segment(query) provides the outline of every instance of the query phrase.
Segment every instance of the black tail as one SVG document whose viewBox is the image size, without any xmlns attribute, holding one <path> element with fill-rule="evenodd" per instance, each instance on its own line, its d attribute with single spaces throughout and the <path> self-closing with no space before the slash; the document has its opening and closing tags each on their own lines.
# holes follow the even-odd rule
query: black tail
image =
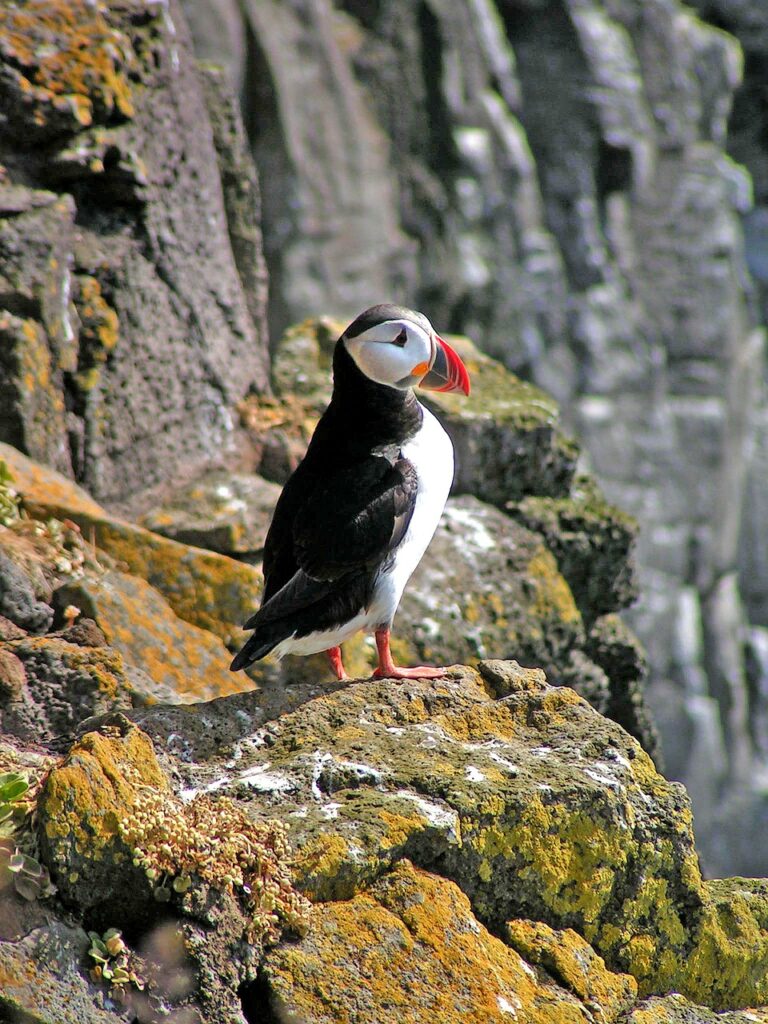
<svg viewBox="0 0 768 1024">
<path fill-rule="evenodd" d="M 284 637 L 280 635 L 267 640 L 257 632 L 250 637 L 231 662 L 230 671 L 237 671 L 244 668 L 266 656 Z"/>
</svg>

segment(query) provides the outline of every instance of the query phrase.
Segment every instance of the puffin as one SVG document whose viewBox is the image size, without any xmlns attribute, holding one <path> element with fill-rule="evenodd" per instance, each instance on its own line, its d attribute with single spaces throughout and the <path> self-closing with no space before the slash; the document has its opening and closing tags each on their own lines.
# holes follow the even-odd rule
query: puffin
<svg viewBox="0 0 768 1024">
<path fill-rule="evenodd" d="M 376 305 L 362 312 L 339 337 L 333 352 L 333 395 L 315 430 L 304 457 L 286 483 L 277 502 L 265 543 L 263 561 L 264 588 L 260 608 L 242 626 L 253 632 L 230 665 L 232 671 L 243 669 L 272 652 L 278 657 L 326 652 L 337 680 L 347 679 L 340 646 L 360 630 L 374 634 L 379 661 L 374 678 L 435 678 L 445 674 L 445 669 L 427 666 L 405 668 L 395 665 L 390 648 L 391 625 L 407 582 L 420 561 L 438 525 L 453 480 L 454 458 L 452 442 L 435 416 L 417 400 L 413 387 L 470 395 L 469 373 L 457 353 L 441 338 L 423 313 L 389 303 Z"/>
</svg>

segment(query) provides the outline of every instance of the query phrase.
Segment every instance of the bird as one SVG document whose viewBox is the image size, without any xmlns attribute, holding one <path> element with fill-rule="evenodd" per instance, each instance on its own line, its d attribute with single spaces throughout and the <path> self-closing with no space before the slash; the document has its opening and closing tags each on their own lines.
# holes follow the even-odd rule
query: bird
<svg viewBox="0 0 768 1024">
<path fill-rule="evenodd" d="M 406 584 L 421 559 L 437 527 L 452 484 L 454 468 L 453 444 L 437 418 L 415 398 L 414 386 L 434 391 L 470 393 L 470 375 L 460 357 L 436 332 L 425 314 L 386 302 L 364 310 L 343 332 L 333 348 L 333 396 L 315 429 L 305 455 L 284 486 L 276 504 L 263 553 L 264 586 L 260 608 L 242 626 L 253 632 L 231 663 L 231 671 L 243 669 L 272 652 L 278 657 L 326 652 L 337 680 L 347 679 L 340 646 L 360 630 L 374 634 L 378 657 L 374 678 L 436 678 L 446 674 L 444 669 L 428 666 L 406 668 L 395 665 L 390 648 L 391 626 Z"/>
</svg>

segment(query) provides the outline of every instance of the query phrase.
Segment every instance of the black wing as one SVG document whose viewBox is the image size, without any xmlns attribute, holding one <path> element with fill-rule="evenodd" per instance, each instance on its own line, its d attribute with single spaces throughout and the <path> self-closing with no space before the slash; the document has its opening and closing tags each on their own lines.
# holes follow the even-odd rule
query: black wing
<svg viewBox="0 0 768 1024">
<path fill-rule="evenodd" d="M 407 530 L 415 507 L 417 480 L 415 469 L 408 460 L 399 457 L 394 463 L 383 455 L 372 454 L 339 470 L 307 487 L 308 480 L 301 481 L 304 500 L 297 501 L 296 488 L 281 496 L 265 550 L 265 596 L 261 609 L 245 624 L 244 629 L 288 615 L 320 600 L 345 578 L 379 566 L 397 546 Z"/>
</svg>

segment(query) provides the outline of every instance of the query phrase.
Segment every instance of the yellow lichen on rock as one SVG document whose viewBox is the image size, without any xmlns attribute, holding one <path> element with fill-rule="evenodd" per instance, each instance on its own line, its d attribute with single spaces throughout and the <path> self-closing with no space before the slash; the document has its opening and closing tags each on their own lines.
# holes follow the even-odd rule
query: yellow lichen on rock
<svg viewBox="0 0 768 1024">
<path fill-rule="evenodd" d="M 22 499 L 23 506 L 31 517 L 44 519 L 50 516 L 73 519 L 85 527 L 84 534 L 87 540 L 91 540 L 91 531 L 87 528 L 90 520 L 107 517 L 106 510 L 83 489 L 62 474 L 29 458 L 10 445 L 0 442 L 0 455 L 6 463 L 14 481 L 14 487 Z"/>
<path fill-rule="evenodd" d="M 73 746 L 64 762 L 49 773 L 38 802 L 38 832 L 42 855 L 64 899 L 83 909 L 104 905 L 120 910 L 126 900 L 135 908 L 158 897 L 158 887 L 184 894 L 193 883 L 207 885 L 221 895 L 239 900 L 246 915 L 245 936 L 250 942 L 275 941 L 284 926 L 301 931 L 308 904 L 292 887 L 284 825 L 274 821 L 252 821 L 231 801 L 200 793 L 185 803 L 175 796 L 158 762 L 149 736 L 120 716 L 114 725 L 104 725 L 101 732 L 89 732 Z"/>
<path fill-rule="evenodd" d="M 129 572 L 144 579 L 163 595 L 179 618 L 210 631 L 226 642 L 245 638 L 238 626 L 259 603 L 263 582 L 261 570 L 223 555 L 179 543 L 112 516 L 82 489 L 62 475 L 34 462 L 8 445 L 0 444 L 0 456 L 6 460 L 24 507 L 32 517 L 55 517 L 74 520 L 80 527 L 85 539 L 120 563 Z"/>
<path fill-rule="evenodd" d="M 556 930 L 541 922 L 514 920 L 507 924 L 507 940 L 529 963 L 541 965 L 562 985 L 575 994 L 600 1021 L 608 1024 L 620 1018 L 635 1001 L 637 994 L 637 983 L 632 976 L 608 971 L 603 960 L 579 934 L 571 929 Z"/>
<path fill-rule="evenodd" d="M 529 562 L 529 576 L 534 592 L 531 608 L 534 615 L 546 623 L 554 616 L 561 621 L 575 623 L 580 622 L 581 617 L 568 584 L 559 571 L 554 556 L 542 546 L 541 550 Z"/>
<path fill-rule="evenodd" d="M 170 787 L 158 764 L 150 739 L 137 728 L 129 728 L 122 736 L 117 729 L 110 735 L 92 732 L 87 734 L 73 746 L 66 760 L 49 774 L 38 800 L 39 840 L 43 856 L 63 896 L 87 908 L 103 897 L 102 887 L 95 882 L 104 871 L 98 866 L 106 861 L 113 865 L 114 874 L 122 872 L 126 884 L 134 874 L 130 858 L 130 852 L 119 836 L 119 819 L 126 809 L 136 807 L 143 787 L 170 796 Z"/>
<path fill-rule="evenodd" d="M 746 1002 L 756 1005 L 768 1003 L 768 880 L 731 878 L 704 883 L 704 907 L 694 947 L 684 963 L 679 965 L 679 974 L 674 986 L 691 998 L 719 1009 L 742 1005 Z"/>
<path fill-rule="evenodd" d="M 368 891 L 349 901 L 318 905 L 311 911 L 308 935 L 299 946 L 283 946 L 268 956 L 264 971 L 281 1012 L 317 1024 L 435 1024 L 505 1024 L 512 1018 L 520 1024 L 585 1024 L 593 1018 L 575 996 L 535 973 L 517 953 L 477 923 L 466 897 L 455 884 L 402 862 Z"/>
<path fill-rule="evenodd" d="M 50 110 L 71 115 L 76 123 L 85 128 L 93 123 L 95 110 L 107 118 L 114 110 L 124 117 L 133 117 L 134 110 L 129 81 L 130 68 L 135 59 L 128 38 L 110 26 L 105 16 L 108 5 L 80 0 L 29 0 L 24 5 L 7 5 L 0 13 L 0 32 L 3 53 L 15 70 L 17 87 L 33 106 L 33 117 L 36 124 L 44 126 L 50 117 Z"/>
</svg>

